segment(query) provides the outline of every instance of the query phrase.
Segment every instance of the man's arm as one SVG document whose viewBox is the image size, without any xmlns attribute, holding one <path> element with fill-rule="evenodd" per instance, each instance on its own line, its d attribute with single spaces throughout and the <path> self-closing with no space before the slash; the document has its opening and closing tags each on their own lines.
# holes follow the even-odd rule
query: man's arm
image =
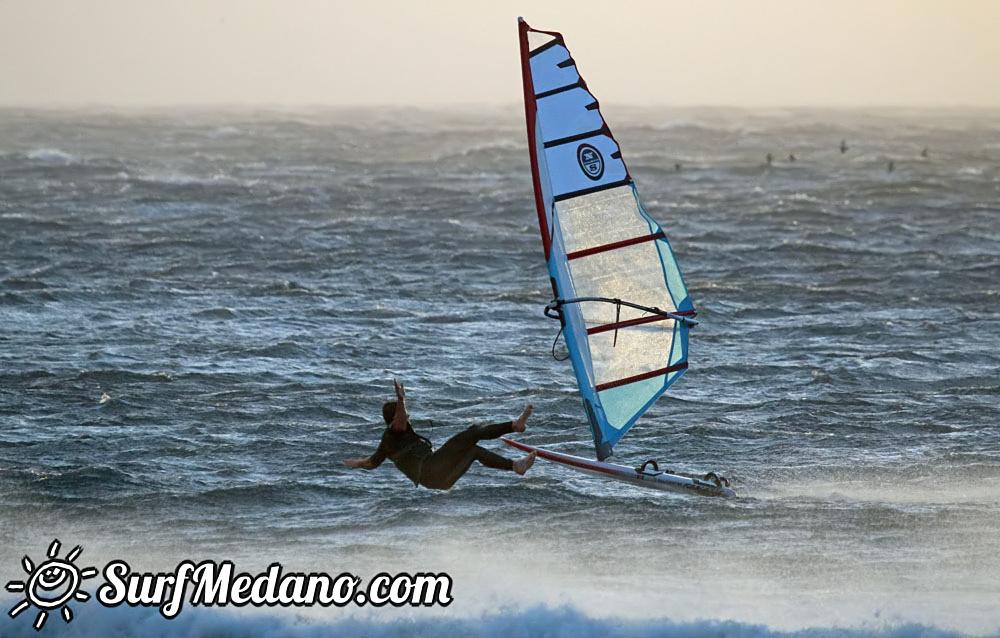
<svg viewBox="0 0 1000 638">
<path fill-rule="evenodd" d="M 381 465 L 388 455 L 388 449 L 386 445 L 386 441 L 388 430 L 383 435 L 378 447 L 374 453 L 367 457 L 358 457 L 345 459 L 345 464 L 352 468 L 359 469 L 373 470 Z"/>
<path fill-rule="evenodd" d="M 388 431 L 383 437 L 376 452 L 372 456 L 345 459 L 345 464 L 352 468 L 372 470 L 377 468 L 387 457 L 386 438 Z M 393 420 L 390 426 L 392 430 L 398 433 L 402 433 L 406 431 L 409 420 L 405 407 L 405 390 L 402 384 L 394 379 L 394 385 L 397 398 L 397 405 Z"/>
<path fill-rule="evenodd" d="M 402 433 L 406 431 L 409 420 L 405 405 L 405 388 L 398 381 L 394 379 L 394 384 L 397 400 L 396 408 L 391 426 L 394 431 L 398 433 Z"/>
</svg>

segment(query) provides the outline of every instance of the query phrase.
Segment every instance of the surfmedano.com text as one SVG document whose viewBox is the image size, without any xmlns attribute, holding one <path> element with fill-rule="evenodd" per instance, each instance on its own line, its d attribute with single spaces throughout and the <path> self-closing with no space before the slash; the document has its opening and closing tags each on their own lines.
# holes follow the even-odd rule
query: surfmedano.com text
<svg viewBox="0 0 1000 638">
<path fill-rule="evenodd" d="M 98 589 L 97 598 L 103 606 L 114 607 L 124 603 L 130 606 L 158 607 L 162 616 L 171 620 L 181 612 L 186 602 L 194 606 L 251 606 L 260 607 L 372 605 L 376 606 L 448 606 L 451 602 L 452 578 L 446 574 L 379 573 L 362 588 L 362 578 L 349 573 L 333 576 L 323 573 L 283 573 L 281 563 L 272 563 L 266 571 L 258 574 L 237 573 L 233 561 L 206 561 L 196 564 L 189 560 L 178 564 L 173 573 L 134 573 L 126 561 L 116 560 L 107 564 L 102 572 L 106 582 Z"/>
</svg>

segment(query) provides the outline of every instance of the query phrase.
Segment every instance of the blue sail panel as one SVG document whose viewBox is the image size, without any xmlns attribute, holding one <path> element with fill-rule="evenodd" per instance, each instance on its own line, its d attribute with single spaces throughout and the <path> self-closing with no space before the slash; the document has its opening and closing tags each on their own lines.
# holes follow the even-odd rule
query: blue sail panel
<svg viewBox="0 0 1000 638">
<path fill-rule="evenodd" d="M 659 224 L 643 210 L 619 147 L 601 113 L 598 103 L 583 81 L 560 33 L 533 30 L 521 21 L 520 30 L 526 114 L 536 205 L 546 258 L 565 329 L 566 341 L 599 458 L 607 458 L 620 438 L 686 369 L 689 323 L 694 310 L 669 243 Z"/>
</svg>

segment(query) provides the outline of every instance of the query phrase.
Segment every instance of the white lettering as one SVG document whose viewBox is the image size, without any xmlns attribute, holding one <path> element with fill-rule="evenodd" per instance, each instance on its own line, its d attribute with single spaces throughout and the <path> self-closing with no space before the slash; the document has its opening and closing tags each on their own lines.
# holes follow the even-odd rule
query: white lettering
<svg viewBox="0 0 1000 638">
<path fill-rule="evenodd" d="M 126 583 L 120 578 L 129 572 L 130 568 L 126 562 L 118 560 L 110 563 L 106 566 L 103 572 L 104 577 L 107 582 L 99 588 L 97 595 L 99 602 L 106 606 L 116 606 L 120 604 L 125 600 Z"/>
<path fill-rule="evenodd" d="M 282 579 L 278 593 L 279 602 L 283 605 L 300 605 L 307 602 L 306 595 L 303 589 L 306 583 L 303 575 L 299 574 L 291 574 Z"/>
<path fill-rule="evenodd" d="M 398 574 L 394 576 L 383 572 L 373 578 L 366 589 L 361 589 L 362 579 L 347 572 L 334 577 L 324 573 L 282 573 L 281 563 L 272 563 L 265 572 L 256 574 L 236 573 L 232 561 L 204 561 L 196 565 L 190 560 L 180 562 L 172 573 L 133 573 L 125 561 L 117 560 L 106 564 L 103 573 L 106 582 L 98 589 L 97 598 L 101 604 L 111 607 L 126 603 L 131 606 L 157 606 L 164 619 L 177 618 L 187 602 L 194 606 L 252 605 L 256 606 L 359 605 L 428 606 L 435 605 L 448 606 L 452 601 L 451 591 L 452 581 L 448 574 Z M 193 585 L 193 592 L 187 597 L 189 585 Z"/>
<path fill-rule="evenodd" d="M 372 579 L 368 589 L 369 591 L 368 597 L 371 603 L 377 607 L 382 606 L 389 602 L 389 586 L 392 580 L 391 576 L 386 573 L 381 573 Z"/>
<path fill-rule="evenodd" d="M 177 616 L 180 612 L 184 604 L 183 599 L 188 579 L 194 570 L 194 564 L 190 561 L 184 561 L 178 565 L 176 579 L 171 597 L 169 601 L 160 607 L 161 614 L 167 619 L 171 619 Z"/>
<path fill-rule="evenodd" d="M 397 578 L 393 580 L 390 588 L 389 601 L 393 606 L 401 606 L 408 603 L 411 584 L 408 578 Z"/>
<path fill-rule="evenodd" d="M 253 583 L 253 579 L 247 574 L 239 574 L 236 578 L 232 585 L 232 600 L 235 605 L 240 606 L 253 602 L 253 598 L 252 591 L 248 596 L 247 592 L 252 589 Z"/>
<path fill-rule="evenodd" d="M 279 563 L 272 563 L 269 567 L 266 575 L 258 575 L 255 580 L 252 593 L 252 601 L 255 606 L 273 605 L 277 603 L 276 590 L 277 581 L 280 577 L 281 567 Z"/>
<path fill-rule="evenodd" d="M 452 581 L 448 575 L 417 574 L 413 581 L 413 595 L 410 602 L 415 605 L 420 604 L 427 606 L 438 604 L 445 606 L 449 605 L 452 601 L 450 593 Z"/>
<path fill-rule="evenodd" d="M 319 601 L 321 605 L 327 606 L 333 604 L 339 607 L 346 605 L 353 601 L 355 597 L 355 591 L 357 587 L 361 582 L 361 578 L 353 576 L 349 574 L 341 574 L 334 582 L 332 591 L 325 591 Z"/>
<path fill-rule="evenodd" d="M 165 588 L 173 583 L 174 577 L 169 575 L 146 573 L 142 574 L 129 574 L 127 602 L 130 606 L 145 606 L 158 605 L 163 601 Z"/>
<path fill-rule="evenodd" d="M 226 605 L 228 601 L 227 596 L 229 585 L 232 581 L 232 573 L 234 566 L 231 561 L 225 561 L 221 564 L 221 568 L 211 561 L 205 561 L 197 566 L 192 579 L 198 583 L 190 601 L 192 605 L 202 604 L 207 606 L 218 605 Z M 217 578 L 215 570 L 220 571 Z"/>
</svg>

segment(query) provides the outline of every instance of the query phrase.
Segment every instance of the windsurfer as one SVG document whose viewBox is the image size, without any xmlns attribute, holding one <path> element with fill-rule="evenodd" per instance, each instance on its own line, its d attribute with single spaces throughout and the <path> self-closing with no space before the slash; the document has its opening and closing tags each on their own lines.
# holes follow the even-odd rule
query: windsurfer
<svg viewBox="0 0 1000 638">
<path fill-rule="evenodd" d="M 376 452 L 367 457 L 346 459 L 345 463 L 351 468 L 376 469 L 387 457 L 415 484 L 432 489 L 449 490 L 476 460 L 487 467 L 525 474 L 535 460 L 535 452 L 515 462 L 479 446 L 479 441 L 498 438 L 506 434 L 525 431 L 527 419 L 534 408 L 530 403 L 516 420 L 496 424 L 470 427 L 451 438 L 437 450 L 433 450 L 430 441 L 413 430 L 405 405 L 405 388 L 394 379 L 394 384 L 397 400 L 383 404 L 382 415 L 387 426 Z"/>
</svg>

